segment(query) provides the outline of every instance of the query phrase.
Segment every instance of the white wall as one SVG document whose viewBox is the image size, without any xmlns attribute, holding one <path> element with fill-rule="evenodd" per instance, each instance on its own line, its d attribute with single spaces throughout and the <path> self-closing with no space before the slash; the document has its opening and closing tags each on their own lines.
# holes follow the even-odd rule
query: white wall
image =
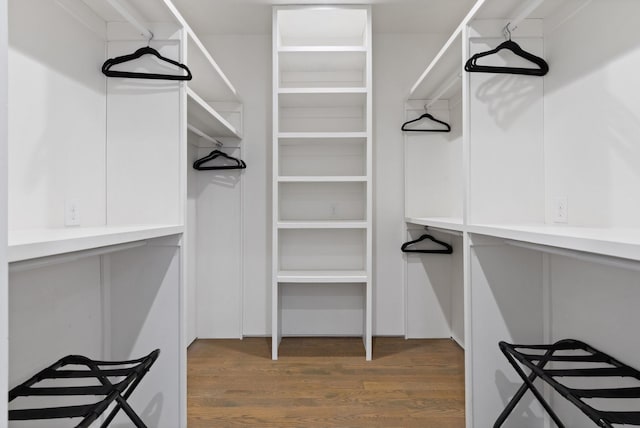
<svg viewBox="0 0 640 428">
<path fill-rule="evenodd" d="M 197 201 L 198 197 L 197 184 L 197 171 L 191 167 L 193 161 L 198 158 L 198 151 L 195 145 L 187 144 L 187 196 L 186 219 L 184 238 L 186 246 L 185 249 L 187 256 L 185 269 L 187 270 L 186 275 L 185 293 L 186 299 L 186 336 L 185 341 L 187 345 L 191 344 L 197 337 L 197 230 Z M 188 138 L 191 142 L 194 137 L 193 134 L 189 133 Z"/>
<path fill-rule="evenodd" d="M 404 103 L 412 85 L 445 41 L 444 35 L 420 34 L 374 34 L 373 41 L 374 158 L 374 262 L 374 311 L 374 335 L 404 335 L 404 303 L 403 288 L 404 262 L 400 249 L 405 237 L 404 208 L 404 167 L 403 136 L 400 128 L 404 120 Z"/>
<path fill-rule="evenodd" d="M 640 132 L 640 100 L 636 95 L 640 92 L 640 82 L 635 71 L 640 65 L 640 48 L 636 29 L 636 17 L 640 15 L 640 2 L 625 0 L 612 1 L 594 1 L 571 20 L 545 37 L 545 55 L 553 70 L 545 78 L 544 121 L 547 192 L 547 222 L 552 220 L 551 209 L 554 197 L 568 196 L 568 221 L 571 225 L 605 227 L 638 227 L 640 223 L 640 204 L 637 197 L 637 190 L 640 186 L 640 146 L 636 143 Z M 592 31 L 596 22 L 599 31 Z"/>
<path fill-rule="evenodd" d="M 9 59 L 9 98 L 11 102 L 9 113 L 9 167 L 9 229 L 52 227 L 62 227 L 64 223 L 64 204 L 67 199 L 78 199 L 82 225 L 103 225 L 105 220 L 105 79 L 99 70 L 105 58 L 104 41 L 77 21 L 55 2 L 39 0 L 10 1 L 9 12 L 11 23 Z"/>
<path fill-rule="evenodd" d="M 242 158 L 247 164 L 247 168 L 242 174 L 244 196 L 242 217 L 235 219 L 229 218 L 227 224 L 240 235 L 241 229 L 243 238 L 242 246 L 243 251 L 241 283 L 228 284 L 229 287 L 239 287 L 243 290 L 241 295 L 243 311 L 242 318 L 242 335 L 259 336 L 270 334 L 271 316 L 271 123 L 271 37 L 264 35 L 217 35 L 204 38 L 203 41 L 221 67 L 230 78 L 242 98 L 244 114 L 244 136 L 242 142 Z"/>
</svg>

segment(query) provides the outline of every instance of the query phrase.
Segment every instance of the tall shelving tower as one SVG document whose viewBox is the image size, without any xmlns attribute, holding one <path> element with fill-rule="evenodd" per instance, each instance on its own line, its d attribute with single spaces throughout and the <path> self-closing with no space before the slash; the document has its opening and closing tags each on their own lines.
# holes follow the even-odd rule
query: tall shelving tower
<svg viewBox="0 0 640 428">
<path fill-rule="evenodd" d="M 278 359 L 278 346 L 283 335 L 349 335 L 362 334 L 367 361 L 372 357 L 372 108 L 371 11 L 369 6 L 280 6 L 273 10 L 273 185 L 272 358 Z M 344 308 L 345 289 L 353 299 L 353 290 L 357 290 L 358 307 Z M 293 309 L 287 308 L 286 301 L 302 296 L 309 300 Z"/>
</svg>

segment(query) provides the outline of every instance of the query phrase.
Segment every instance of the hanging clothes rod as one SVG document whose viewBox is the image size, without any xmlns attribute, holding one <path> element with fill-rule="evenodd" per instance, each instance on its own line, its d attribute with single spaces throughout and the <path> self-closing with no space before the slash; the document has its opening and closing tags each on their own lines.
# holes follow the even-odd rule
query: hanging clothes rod
<svg viewBox="0 0 640 428">
<path fill-rule="evenodd" d="M 125 0 L 106 0 L 124 19 L 137 29 L 140 35 L 150 42 L 153 39 L 154 35 L 144 24 L 145 20 L 140 13 Z"/>
<path fill-rule="evenodd" d="M 425 110 L 427 110 L 433 106 L 436 102 L 440 100 L 442 96 L 458 82 L 462 75 L 463 74 L 459 73 L 453 77 L 455 78 L 450 79 L 433 97 L 430 97 L 430 101 L 425 105 Z"/>
<path fill-rule="evenodd" d="M 459 231 L 446 229 L 435 227 L 429 226 L 429 230 L 451 235 L 461 237 L 463 236 L 463 232 Z"/>
<path fill-rule="evenodd" d="M 221 148 L 224 144 L 218 140 L 211 137 L 204 133 L 194 126 L 189 124 L 188 125 L 188 130 L 192 132 L 202 138 L 214 144 L 216 148 Z"/>
<path fill-rule="evenodd" d="M 510 33 L 514 31 L 523 20 L 527 18 L 530 14 L 542 4 L 544 0 L 530 0 L 526 2 L 517 10 L 504 28 L 505 38 L 510 39 Z"/>
<path fill-rule="evenodd" d="M 598 255 L 582 251 L 555 247 L 540 244 L 528 243 L 519 241 L 505 240 L 504 242 L 508 245 L 543 252 L 550 254 L 562 256 L 597 264 L 636 271 L 640 271 L 640 262 L 613 256 L 602 255 Z"/>
</svg>

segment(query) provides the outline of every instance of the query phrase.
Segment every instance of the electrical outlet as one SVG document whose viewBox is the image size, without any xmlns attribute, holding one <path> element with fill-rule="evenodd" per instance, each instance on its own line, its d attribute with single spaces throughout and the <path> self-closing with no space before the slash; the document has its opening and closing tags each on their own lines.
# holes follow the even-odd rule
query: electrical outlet
<svg viewBox="0 0 640 428">
<path fill-rule="evenodd" d="M 80 214 L 79 201 L 74 199 L 75 200 L 69 200 L 65 201 L 65 226 L 76 226 L 80 225 Z"/>
<path fill-rule="evenodd" d="M 553 213 L 553 221 L 556 223 L 568 223 L 568 200 L 566 196 L 561 197 L 554 198 Z"/>
</svg>

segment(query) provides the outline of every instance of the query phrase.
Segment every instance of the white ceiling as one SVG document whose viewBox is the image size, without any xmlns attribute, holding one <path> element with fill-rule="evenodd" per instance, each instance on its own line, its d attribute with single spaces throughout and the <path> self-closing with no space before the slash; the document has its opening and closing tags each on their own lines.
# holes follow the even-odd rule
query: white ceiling
<svg viewBox="0 0 640 428">
<path fill-rule="evenodd" d="M 210 34 L 271 34 L 271 6 L 281 4 L 373 4 L 373 31 L 377 33 L 451 33 L 475 0 L 314 0 L 173 0 L 173 2 L 191 25 L 198 35 L 202 36 Z"/>
</svg>

